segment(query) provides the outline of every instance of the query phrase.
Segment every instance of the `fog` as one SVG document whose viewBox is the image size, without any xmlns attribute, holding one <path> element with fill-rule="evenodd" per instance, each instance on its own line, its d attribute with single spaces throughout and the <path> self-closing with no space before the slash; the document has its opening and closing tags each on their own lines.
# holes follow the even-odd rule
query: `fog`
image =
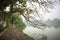
<svg viewBox="0 0 60 40">
<path fill-rule="evenodd" d="M 46 35 L 48 37 L 47 40 L 59 40 L 60 38 L 60 28 L 56 29 L 54 27 L 48 28 L 47 26 L 47 28 L 43 30 L 32 27 L 25 27 L 27 28 L 23 30 L 23 32 L 34 38 L 38 37 L 40 35 Z"/>
</svg>

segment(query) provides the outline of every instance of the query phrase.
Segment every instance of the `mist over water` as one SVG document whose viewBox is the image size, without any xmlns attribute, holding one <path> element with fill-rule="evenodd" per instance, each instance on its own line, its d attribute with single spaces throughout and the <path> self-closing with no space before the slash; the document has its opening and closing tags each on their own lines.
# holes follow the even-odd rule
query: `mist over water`
<svg viewBox="0 0 60 40">
<path fill-rule="evenodd" d="M 49 28 L 48 26 L 46 29 L 42 30 L 37 28 L 31 27 L 27 27 L 22 31 L 25 33 L 34 38 L 39 38 L 39 34 L 40 36 L 43 35 L 47 36 L 47 40 L 60 40 L 60 28 L 57 29 L 53 27 Z"/>
</svg>

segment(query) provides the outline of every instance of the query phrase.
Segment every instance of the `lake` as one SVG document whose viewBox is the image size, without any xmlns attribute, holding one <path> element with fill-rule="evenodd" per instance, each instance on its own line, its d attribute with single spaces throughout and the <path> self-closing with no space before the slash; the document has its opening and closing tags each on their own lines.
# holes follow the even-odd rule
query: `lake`
<svg viewBox="0 0 60 40">
<path fill-rule="evenodd" d="M 47 36 L 47 40 L 60 40 L 60 28 L 57 28 L 57 29 L 53 27 L 49 28 L 47 27 L 43 30 L 37 28 L 31 27 L 27 27 L 22 31 L 33 38 L 37 40 L 37 38 L 38 40 L 40 36 L 43 35 Z"/>
</svg>

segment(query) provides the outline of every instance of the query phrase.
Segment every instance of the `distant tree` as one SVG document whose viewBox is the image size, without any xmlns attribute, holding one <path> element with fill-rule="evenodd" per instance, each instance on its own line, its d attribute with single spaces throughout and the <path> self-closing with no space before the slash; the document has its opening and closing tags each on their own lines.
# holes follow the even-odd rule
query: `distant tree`
<svg viewBox="0 0 60 40">
<path fill-rule="evenodd" d="M 59 28 L 60 26 L 60 19 L 56 19 L 56 18 L 52 20 L 49 19 L 45 22 L 48 27 L 52 27 L 53 26 L 55 28 Z"/>
</svg>

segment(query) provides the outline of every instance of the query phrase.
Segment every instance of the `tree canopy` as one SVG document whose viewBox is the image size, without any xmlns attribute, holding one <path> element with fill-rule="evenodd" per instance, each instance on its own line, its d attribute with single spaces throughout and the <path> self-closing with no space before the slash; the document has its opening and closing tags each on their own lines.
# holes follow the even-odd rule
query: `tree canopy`
<svg viewBox="0 0 60 40">
<path fill-rule="evenodd" d="M 11 18 L 11 15 L 13 15 L 15 13 L 18 14 L 18 17 L 21 15 L 23 16 L 26 20 L 28 22 L 28 24 L 30 24 L 36 27 L 38 26 L 45 26 L 45 24 L 41 22 L 39 22 L 39 24 L 38 24 L 35 22 L 36 19 L 32 19 L 34 17 L 30 16 L 30 14 L 34 15 L 35 11 L 37 15 L 39 18 L 42 18 L 40 17 L 40 13 L 36 10 L 36 5 L 33 4 L 36 3 L 39 5 L 39 9 L 42 8 L 43 10 L 49 11 L 49 9 L 51 9 L 52 7 L 54 7 L 55 4 L 56 2 L 56 1 L 51 1 L 51 0 L 0 0 L 0 21 L 5 21 L 3 22 L 4 25 L 5 23 L 8 24 L 9 21 L 8 20 L 9 20 L 9 18 Z M 27 7 L 28 5 L 27 5 L 28 3 L 27 2 L 29 2 L 31 5 L 30 7 Z M 7 7 L 9 7 L 9 9 L 6 11 Z M 33 21 L 31 21 L 31 18 Z M 32 7 L 31 9 L 30 7 Z M 13 20 L 13 18 L 11 20 Z M 16 18 L 19 19 L 19 18 Z M 32 8 L 34 8 L 32 9 Z M 34 12 L 32 13 L 32 12 Z M 9 11 L 8 10 L 9 10 Z"/>
</svg>

